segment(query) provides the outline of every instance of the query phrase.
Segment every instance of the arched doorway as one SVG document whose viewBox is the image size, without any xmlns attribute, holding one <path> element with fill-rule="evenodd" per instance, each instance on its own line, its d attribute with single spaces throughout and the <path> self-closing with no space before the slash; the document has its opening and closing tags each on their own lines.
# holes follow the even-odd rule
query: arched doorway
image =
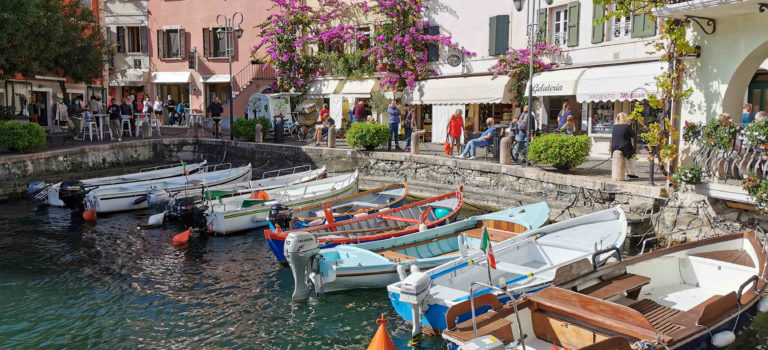
<svg viewBox="0 0 768 350">
<path fill-rule="evenodd" d="M 723 96 L 722 108 L 723 112 L 729 113 L 735 122 L 741 121 L 738 117 L 741 113 L 742 106 L 745 101 L 745 95 L 749 101 L 748 90 L 750 84 L 763 63 L 768 59 L 768 40 L 766 40 L 758 46 L 742 60 L 732 75 Z"/>
</svg>

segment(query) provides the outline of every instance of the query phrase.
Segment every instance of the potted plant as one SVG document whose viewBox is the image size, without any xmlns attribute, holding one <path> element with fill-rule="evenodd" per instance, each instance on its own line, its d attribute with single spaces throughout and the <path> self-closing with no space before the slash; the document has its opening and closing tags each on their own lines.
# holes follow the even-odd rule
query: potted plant
<svg viewBox="0 0 768 350">
<path fill-rule="evenodd" d="M 546 164 L 552 166 L 561 171 L 567 171 L 581 164 L 587 160 L 591 147 L 591 141 L 587 135 L 577 136 L 571 136 L 560 133 L 553 133 L 535 137 L 530 143 L 528 154 L 528 158 L 533 162 L 539 164 Z"/>
<path fill-rule="evenodd" d="M 355 148 L 362 148 L 369 151 L 373 150 L 379 146 L 385 144 L 389 139 L 389 130 L 388 126 L 373 123 L 362 122 L 358 123 L 352 123 L 350 128 L 345 135 L 346 140 L 349 146 Z"/>
</svg>

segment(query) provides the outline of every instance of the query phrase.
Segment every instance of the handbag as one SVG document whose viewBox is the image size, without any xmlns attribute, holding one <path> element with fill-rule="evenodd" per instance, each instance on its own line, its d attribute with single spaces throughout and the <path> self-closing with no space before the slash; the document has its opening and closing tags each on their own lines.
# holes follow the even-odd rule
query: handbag
<svg viewBox="0 0 768 350">
<path fill-rule="evenodd" d="M 448 137 L 446 137 L 446 141 L 444 143 L 444 150 L 447 156 L 451 154 L 451 145 L 448 139 Z"/>
</svg>

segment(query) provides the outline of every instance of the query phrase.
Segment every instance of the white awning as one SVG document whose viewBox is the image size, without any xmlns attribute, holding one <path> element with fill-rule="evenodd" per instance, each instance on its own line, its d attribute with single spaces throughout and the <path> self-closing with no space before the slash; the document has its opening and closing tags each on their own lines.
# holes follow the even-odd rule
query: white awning
<svg viewBox="0 0 768 350">
<path fill-rule="evenodd" d="M 229 75 L 223 74 L 218 74 L 216 75 L 211 75 L 201 76 L 200 78 L 200 82 L 208 84 L 221 83 L 228 83 L 230 82 Z"/>
<path fill-rule="evenodd" d="M 307 96 L 310 98 L 324 98 L 328 97 L 335 92 L 341 80 L 331 79 L 322 79 L 314 82 L 307 92 Z"/>
<path fill-rule="evenodd" d="M 159 84 L 184 84 L 189 83 L 191 74 L 188 72 L 153 72 L 152 75 L 152 83 Z"/>
<path fill-rule="evenodd" d="M 643 100 L 656 93 L 655 79 L 662 71 L 661 62 L 649 62 L 602 67 L 590 68 L 585 71 L 579 81 L 577 89 L 576 100 L 580 102 L 620 101 Z"/>
<path fill-rule="evenodd" d="M 444 104 L 471 104 L 475 103 L 484 104 L 509 103 L 511 96 L 508 85 L 510 80 L 508 76 L 499 76 L 495 78 L 488 76 L 462 77 L 438 79 L 432 79 L 421 81 L 411 92 L 410 98 L 406 97 L 406 101 L 412 104 L 431 104 L 435 105 Z"/>
<path fill-rule="evenodd" d="M 574 69 L 567 69 L 541 72 L 534 75 L 533 80 L 533 96 L 568 96 L 575 95 L 578 82 L 586 68 L 578 68 Z M 526 94 L 528 87 L 526 86 Z"/>
<path fill-rule="evenodd" d="M 368 98 L 371 96 L 371 92 L 377 82 L 376 80 L 372 79 L 366 79 L 362 80 L 347 80 L 344 85 L 344 86 L 339 94 L 345 97 L 356 98 Z"/>
</svg>

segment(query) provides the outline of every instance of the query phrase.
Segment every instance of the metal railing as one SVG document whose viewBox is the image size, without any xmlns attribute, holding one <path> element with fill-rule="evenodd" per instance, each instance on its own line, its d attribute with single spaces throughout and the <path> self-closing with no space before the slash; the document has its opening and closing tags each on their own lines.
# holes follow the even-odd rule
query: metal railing
<svg viewBox="0 0 768 350">
<path fill-rule="evenodd" d="M 520 343 L 523 350 L 526 349 L 522 327 L 519 316 L 518 311 L 516 299 L 513 293 L 504 288 L 497 287 L 492 285 L 481 282 L 472 282 L 469 289 L 471 312 L 474 338 L 478 338 L 477 331 L 477 324 L 475 310 L 474 295 L 473 291 L 475 284 L 483 287 L 501 292 L 506 294 L 510 297 L 518 327 Z"/>
<path fill-rule="evenodd" d="M 311 170 L 311 165 L 302 165 L 294 167 L 290 168 L 287 168 L 269 171 L 262 173 L 261 179 L 283 176 L 284 175 L 289 175 L 294 174 L 298 171 L 303 172 Z M 272 175 L 267 176 L 269 174 L 276 174 Z"/>
<path fill-rule="evenodd" d="M 249 63 L 237 73 L 233 75 L 233 97 L 231 101 L 246 88 L 248 87 L 253 80 L 268 80 L 275 79 L 275 70 L 266 64 L 255 64 Z"/>
</svg>

